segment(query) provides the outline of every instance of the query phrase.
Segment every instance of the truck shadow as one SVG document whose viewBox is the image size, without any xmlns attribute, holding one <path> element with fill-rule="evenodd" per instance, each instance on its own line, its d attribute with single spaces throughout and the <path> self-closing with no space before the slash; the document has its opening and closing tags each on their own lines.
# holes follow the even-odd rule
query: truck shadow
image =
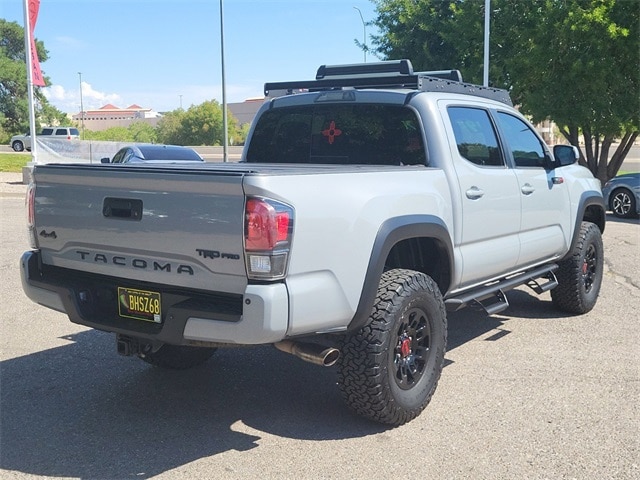
<svg viewBox="0 0 640 480">
<path fill-rule="evenodd" d="M 70 344 L 0 362 L 0 468 L 43 476 L 90 478 L 148 478 L 200 459 L 231 450 L 244 451 L 256 448 L 270 436 L 319 441 L 364 437 L 383 432 L 388 428 L 363 419 L 350 412 L 341 400 L 337 387 L 335 369 L 325 369 L 309 364 L 269 347 L 221 350 L 205 365 L 186 371 L 162 371 L 137 360 L 116 356 L 113 336 L 96 331 L 87 331 L 64 337 Z M 503 319 L 468 310 L 450 315 L 449 350 L 503 326 Z M 544 317 L 546 307 L 538 301 L 531 314 L 538 318 Z M 518 301 L 529 302 L 526 296 L 518 295 Z"/>
</svg>

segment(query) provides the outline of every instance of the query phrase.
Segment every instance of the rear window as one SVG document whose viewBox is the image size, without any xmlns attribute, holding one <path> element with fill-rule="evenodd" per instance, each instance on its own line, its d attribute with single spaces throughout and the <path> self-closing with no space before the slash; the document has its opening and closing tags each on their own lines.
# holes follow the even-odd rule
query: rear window
<svg viewBox="0 0 640 480">
<path fill-rule="evenodd" d="M 168 148 L 159 146 L 157 147 L 139 147 L 140 150 L 144 157 L 144 159 L 148 161 L 153 160 L 179 160 L 202 161 L 204 160 L 193 150 L 188 148 Z"/>
<path fill-rule="evenodd" d="M 344 104 L 325 104 L 274 109 L 266 112 L 261 116 L 255 128 L 247 153 L 247 162 L 252 163 L 356 164 L 395 165 L 410 165 L 425 164 L 426 159 L 420 125 L 414 111 L 406 107 L 388 105 Z"/>
<path fill-rule="evenodd" d="M 70 135 L 75 136 L 79 136 L 79 130 L 75 128 L 70 128 L 69 131 Z"/>
</svg>

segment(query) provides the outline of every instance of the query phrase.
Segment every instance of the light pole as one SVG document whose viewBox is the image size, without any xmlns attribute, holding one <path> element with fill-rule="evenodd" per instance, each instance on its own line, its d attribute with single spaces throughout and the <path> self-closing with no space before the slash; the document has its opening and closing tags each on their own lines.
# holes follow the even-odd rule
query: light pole
<svg viewBox="0 0 640 480">
<path fill-rule="evenodd" d="M 183 107 L 182 100 L 183 95 L 181 94 L 179 95 L 180 103 L 180 108 L 182 111 Z"/>
<path fill-rule="evenodd" d="M 84 128 L 85 130 L 84 123 L 84 112 L 83 103 L 82 82 L 82 73 L 78 71 L 79 79 L 80 91 L 81 111 L 81 120 L 82 132 L 81 139 L 84 140 Z"/>
<path fill-rule="evenodd" d="M 225 74 L 224 49 L 224 31 L 223 0 L 220 0 L 220 6 L 221 50 L 221 64 L 222 86 L 222 105 L 223 127 L 223 162 L 228 162 L 228 127 L 226 95 Z"/>
<path fill-rule="evenodd" d="M 484 23 L 484 51 L 483 74 L 483 86 L 488 87 L 489 83 L 489 52 L 490 24 L 490 0 L 485 0 Z"/>
<path fill-rule="evenodd" d="M 359 14 L 362 22 L 363 28 L 363 45 L 364 59 L 364 63 L 366 63 L 367 44 L 366 41 L 366 24 L 363 17 L 361 10 L 358 7 L 354 6 L 353 8 L 358 11 Z"/>
</svg>

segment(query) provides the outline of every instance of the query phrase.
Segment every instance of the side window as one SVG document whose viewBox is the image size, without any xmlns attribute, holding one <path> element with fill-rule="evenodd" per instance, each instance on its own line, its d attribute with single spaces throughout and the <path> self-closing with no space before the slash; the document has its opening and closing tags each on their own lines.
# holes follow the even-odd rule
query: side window
<svg viewBox="0 0 640 480">
<path fill-rule="evenodd" d="M 41 135 L 48 136 L 53 134 L 53 129 L 51 128 L 44 128 L 41 133 Z"/>
<path fill-rule="evenodd" d="M 528 124 L 514 116 L 504 112 L 498 112 L 498 120 L 505 137 L 506 142 L 509 146 L 513 155 L 516 167 L 544 167 L 545 151 L 540 141 Z"/>
<path fill-rule="evenodd" d="M 458 150 L 461 156 L 472 163 L 481 166 L 503 166 L 505 163 L 499 147 L 497 136 L 488 112 L 482 109 L 466 107 L 449 107 L 448 112 L 454 133 Z"/>
<path fill-rule="evenodd" d="M 60 128 L 56 130 L 55 135 L 66 136 L 67 134 L 67 129 L 65 128 Z"/>
<path fill-rule="evenodd" d="M 122 163 L 122 159 L 126 151 L 125 150 L 121 150 L 116 153 L 112 160 L 112 163 Z"/>
<path fill-rule="evenodd" d="M 122 161 L 123 163 L 127 163 L 131 161 L 131 159 L 135 157 L 134 151 L 130 149 L 129 148 L 126 152 Z"/>
</svg>

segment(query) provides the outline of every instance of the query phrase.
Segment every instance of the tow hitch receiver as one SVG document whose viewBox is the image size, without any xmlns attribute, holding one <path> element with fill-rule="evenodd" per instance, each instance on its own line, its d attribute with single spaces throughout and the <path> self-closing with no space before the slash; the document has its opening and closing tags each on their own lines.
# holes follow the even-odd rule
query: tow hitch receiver
<svg viewBox="0 0 640 480">
<path fill-rule="evenodd" d="M 123 335 L 117 333 L 116 338 L 117 346 L 117 350 L 118 354 L 125 356 L 132 356 L 137 355 L 143 351 L 144 345 L 140 343 L 137 339 Z"/>
</svg>

